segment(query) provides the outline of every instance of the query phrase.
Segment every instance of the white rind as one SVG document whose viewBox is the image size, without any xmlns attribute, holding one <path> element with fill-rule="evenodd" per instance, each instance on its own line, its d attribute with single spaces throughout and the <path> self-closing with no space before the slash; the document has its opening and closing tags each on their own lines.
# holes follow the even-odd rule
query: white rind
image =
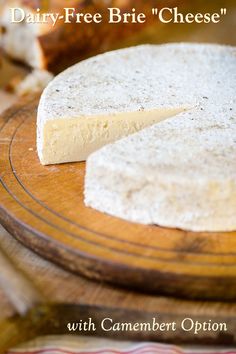
<svg viewBox="0 0 236 354">
<path fill-rule="evenodd" d="M 94 153 L 88 158 L 86 170 L 85 187 L 85 204 L 98 210 L 130 221 L 146 224 L 156 224 L 167 227 L 179 228 L 195 231 L 231 231 L 236 230 L 236 102 L 235 94 L 236 90 L 236 52 L 235 48 L 223 46 L 203 45 L 167 45 L 154 48 L 153 53 L 158 53 L 155 58 L 161 68 L 165 56 L 166 64 L 164 71 L 160 71 L 160 76 L 165 74 L 165 80 L 173 87 L 179 88 L 183 99 L 186 92 L 187 104 L 191 95 L 191 102 L 197 102 L 193 108 L 176 116 L 109 145 Z M 171 69 L 175 70 L 169 75 Z"/>
</svg>

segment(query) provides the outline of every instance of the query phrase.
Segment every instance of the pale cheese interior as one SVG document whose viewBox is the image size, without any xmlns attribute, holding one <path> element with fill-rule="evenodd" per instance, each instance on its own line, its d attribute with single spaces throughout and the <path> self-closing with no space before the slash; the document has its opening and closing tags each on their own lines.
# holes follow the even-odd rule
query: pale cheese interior
<svg viewBox="0 0 236 354">
<path fill-rule="evenodd" d="M 149 111 L 141 111 L 100 116 L 77 118 L 63 118 L 55 120 L 50 120 L 45 123 L 39 149 L 39 156 L 42 164 L 51 164 L 86 160 L 89 155 L 103 146 L 140 130 L 146 127 L 176 115 L 186 110 L 185 106 L 168 109 L 160 109 Z"/>
</svg>

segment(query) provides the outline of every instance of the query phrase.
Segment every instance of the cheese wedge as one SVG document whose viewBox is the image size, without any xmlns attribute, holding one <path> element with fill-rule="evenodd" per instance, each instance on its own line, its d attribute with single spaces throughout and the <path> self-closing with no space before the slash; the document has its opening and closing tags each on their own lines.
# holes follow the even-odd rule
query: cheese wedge
<svg viewBox="0 0 236 354">
<path fill-rule="evenodd" d="M 168 47 L 161 57 L 158 47 L 152 46 L 142 46 L 110 52 L 90 59 L 80 63 L 68 69 L 54 79 L 43 92 L 39 105 L 37 123 L 37 145 L 39 158 L 42 164 L 51 164 L 85 160 L 95 150 L 124 136 L 128 135 L 162 120 L 194 107 L 197 103 L 195 96 L 191 91 L 192 82 L 189 83 L 189 91 L 185 88 L 189 77 L 183 77 L 184 87 L 180 82 L 171 80 L 175 75 L 175 70 L 181 70 L 181 65 L 170 68 L 166 60 L 168 56 Z"/>
<path fill-rule="evenodd" d="M 232 47 L 212 45 L 186 44 L 170 44 L 168 45 L 139 47 L 121 52 L 128 62 L 123 68 L 118 66 L 117 71 L 125 74 L 121 85 L 126 81 L 125 77 L 135 77 L 134 92 L 140 87 L 140 91 L 145 93 L 140 99 L 145 111 L 151 108 L 171 105 L 189 108 L 175 116 L 104 147 L 90 156 L 87 161 L 85 185 L 85 201 L 86 205 L 120 218 L 139 223 L 157 225 L 195 231 L 229 231 L 236 230 L 236 66 L 236 49 Z M 114 96 L 119 103 L 117 92 L 113 90 Z"/>
</svg>

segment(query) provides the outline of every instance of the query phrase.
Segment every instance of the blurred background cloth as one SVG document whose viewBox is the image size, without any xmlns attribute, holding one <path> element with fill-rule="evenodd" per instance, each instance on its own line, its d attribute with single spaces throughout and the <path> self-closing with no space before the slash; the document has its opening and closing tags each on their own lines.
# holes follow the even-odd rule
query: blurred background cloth
<svg viewBox="0 0 236 354">
<path fill-rule="evenodd" d="M 174 346 L 154 343 L 141 343 L 121 342 L 101 339 L 97 339 L 90 337 L 63 336 L 59 337 L 53 336 L 47 336 L 49 337 L 39 338 L 32 341 L 27 344 L 11 350 L 6 353 L 9 354 L 15 354 L 19 353 L 24 354 L 201 354 L 236 354 L 236 349 L 228 349 L 226 350 L 218 348 L 212 349 L 188 347 L 182 348 L 178 346 Z"/>
</svg>

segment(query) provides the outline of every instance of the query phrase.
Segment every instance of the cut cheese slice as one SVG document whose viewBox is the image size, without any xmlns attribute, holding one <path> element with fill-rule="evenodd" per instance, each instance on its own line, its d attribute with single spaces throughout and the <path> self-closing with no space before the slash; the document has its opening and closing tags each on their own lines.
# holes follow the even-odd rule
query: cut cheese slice
<svg viewBox="0 0 236 354">
<path fill-rule="evenodd" d="M 146 102 L 166 106 L 167 101 L 183 107 L 192 106 L 189 110 L 168 119 L 104 147 L 90 156 L 87 162 L 85 185 L 85 201 L 86 205 L 114 216 L 138 223 L 151 224 L 196 231 L 229 231 L 236 230 L 236 78 L 236 49 L 232 47 L 194 44 L 182 45 L 169 45 L 141 47 L 125 51 L 129 68 L 133 72 L 137 71 L 137 82 L 149 89 L 149 95 Z M 142 80 L 138 78 L 139 72 L 143 73 Z"/>
<path fill-rule="evenodd" d="M 107 53 L 82 62 L 68 69 L 53 80 L 45 90 L 41 98 L 38 110 L 37 129 L 37 145 L 39 157 L 42 164 L 51 164 L 85 160 L 90 153 L 107 144 L 162 120 L 194 107 L 197 103 L 196 99 L 191 90 L 193 83 L 189 82 L 189 91 L 186 87 L 189 77 L 182 76 L 183 85 L 177 80 L 173 80 L 176 71 L 181 70 L 181 66 L 175 65 L 171 69 L 166 61 L 168 46 L 162 55 L 157 46 L 141 46 Z"/>
<path fill-rule="evenodd" d="M 49 120 L 38 128 L 38 151 L 41 163 L 45 165 L 52 164 L 86 160 L 89 155 L 104 145 L 117 140 L 122 137 L 133 133 L 150 125 L 158 122 L 168 117 L 174 116 L 185 108 L 167 108 L 165 109 L 157 109 L 152 111 L 121 114 L 90 116 L 76 118 L 70 117 L 54 120 Z"/>
</svg>

